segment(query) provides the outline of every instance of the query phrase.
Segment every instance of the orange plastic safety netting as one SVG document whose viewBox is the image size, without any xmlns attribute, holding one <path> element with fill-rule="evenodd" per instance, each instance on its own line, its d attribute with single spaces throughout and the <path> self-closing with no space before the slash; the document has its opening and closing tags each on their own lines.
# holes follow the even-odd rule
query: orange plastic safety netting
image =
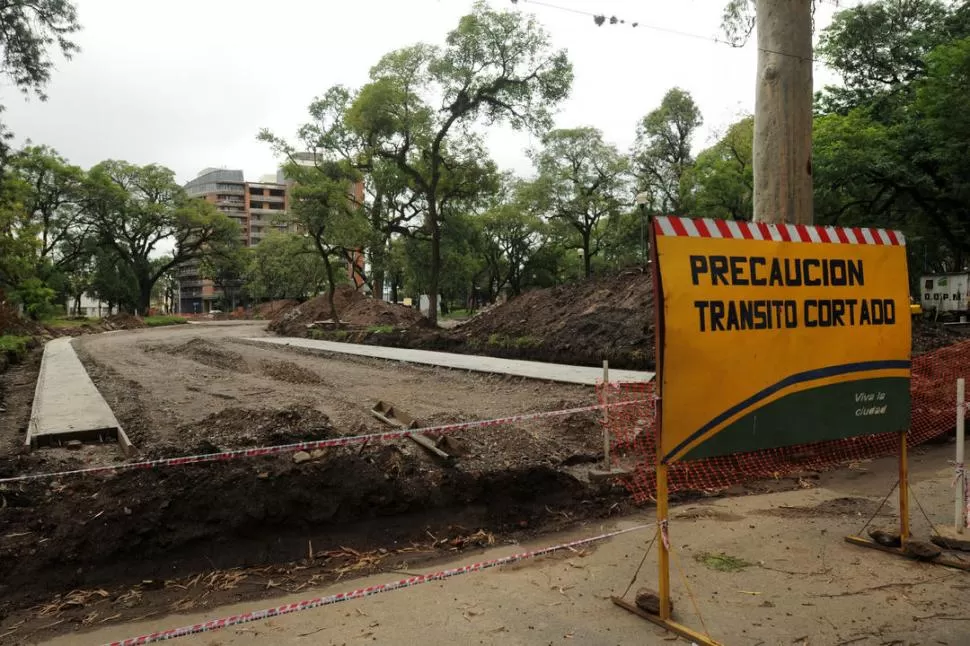
<svg viewBox="0 0 970 646">
<path fill-rule="evenodd" d="M 899 435 L 886 433 L 677 463 L 670 467 L 668 474 L 670 491 L 715 491 L 748 481 L 783 476 L 797 472 L 823 470 L 844 464 L 898 453 Z M 610 431 L 612 450 L 622 465 L 633 471 L 623 481 L 638 502 L 653 499 L 655 491 L 656 442 L 654 384 L 612 382 L 596 387 L 600 403 L 637 402 L 610 409 L 604 423 Z M 911 393 L 912 412 L 908 440 L 910 446 L 920 444 L 955 429 L 955 386 L 957 378 L 970 375 L 970 340 L 914 357 L 912 364 Z"/>
</svg>

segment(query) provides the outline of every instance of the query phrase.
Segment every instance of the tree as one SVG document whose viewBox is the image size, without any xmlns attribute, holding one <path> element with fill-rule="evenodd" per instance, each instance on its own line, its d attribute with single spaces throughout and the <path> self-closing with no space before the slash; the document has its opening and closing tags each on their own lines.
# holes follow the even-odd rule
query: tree
<svg viewBox="0 0 970 646">
<path fill-rule="evenodd" d="M 200 267 L 200 272 L 203 277 L 212 281 L 215 286 L 220 289 L 223 295 L 224 307 L 235 310 L 239 293 L 242 287 L 249 260 L 248 248 L 242 247 L 237 240 L 233 242 L 219 245 L 215 248 L 209 250 L 202 259 Z"/>
<path fill-rule="evenodd" d="M 535 188 L 550 217 L 566 224 L 578 234 L 579 242 L 571 246 L 582 250 L 585 276 L 591 276 L 591 259 L 600 251 L 598 238 L 594 235 L 601 220 L 618 214 L 621 203 L 631 202 L 627 176 L 630 165 L 615 147 L 604 142 L 601 132 L 594 128 L 584 127 L 551 131 L 542 138 L 542 149 L 530 152 L 538 173 Z"/>
<path fill-rule="evenodd" d="M 359 177 L 347 163 L 334 161 L 318 161 L 314 166 L 308 167 L 290 162 L 285 168 L 287 175 L 296 182 L 292 192 L 293 214 L 304 230 L 323 263 L 329 288 L 328 299 L 332 319 L 336 322 L 340 319 L 333 300 L 337 282 L 332 259 L 350 260 L 352 251 L 358 248 L 368 237 L 370 231 L 361 206 L 353 198 L 350 190 Z"/>
<path fill-rule="evenodd" d="M 510 173 L 503 177 L 504 190 L 500 192 L 495 205 L 475 220 L 481 229 L 481 252 L 484 259 L 488 280 L 487 296 L 490 302 L 507 286 L 512 297 L 521 294 L 527 280 L 527 275 L 540 248 L 546 240 L 546 226 L 539 216 L 532 185 L 514 179 Z"/>
<path fill-rule="evenodd" d="M 253 296 L 259 299 L 284 299 L 288 298 L 302 300 L 312 296 L 323 290 L 328 280 L 325 264 L 310 238 L 299 234 L 273 232 L 249 251 L 245 273 L 245 289 Z"/>
<path fill-rule="evenodd" d="M 131 267 L 111 245 L 101 245 L 97 251 L 94 261 L 90 284 L 91 293 L 106 304 L 109 314 L 116 308 L 133 311 L 138 307 L 139 293 L 138 283 Z"/>
<path fill-rule="evenodd" d="M 852 84 L 843 88 L 826 88 L 818 100 L 820 111 L 832 106 L 834 111 L 817 116 L 815 151 L 819 216 L 825 223 L 851 223 L 894 227 L 919 238 L 924 256 L 912 264 L 940 269 L 961 269 L 970 250 L 970 216 L 966 180 L 968 171 L 965 142 L 970 134 L 962 107 L 970 98 L 967 82 L 965 38 L 969 35 L 967 9 L 946 5 L 947 15 L 932 14 L 934 23 L 946 25 L 940 34 L 932 31 L 916 20 L 906 25 L 896 24 L 912 16 L 898 0 L 885 0 L 847 10 L 865 16 L 888 16 L 887 20 L 871 20 L 872 34 L 858 31 L 867 25 L 865 19 L 842 15 L 823 36 L 825 58 Z M 881 62 L 865 70 L 855 58 L 871 50 L 871 59 Z M 926 38 L 946 40 L 923 55 Z M 863 49 L 855 49 L 855 38 L 869 44 Z M 872 85 L 884 76 L 888 83 Z M 874 88 L 875 93 L 865 100 L 866 92 Z M 849 99 L 862 103 L 849 108 Z M 881 57 L 888 47 L 892 57 Z M 899 42 L 886 42 L 887 38 L 899 38 Z M 846 72 L 838 66 L 848 65 Z"/>
<path fill-rule="evenodd" d="M 43 100 L 47 98 L 44 91 L 50 79 L 55 64 L 50 52 L 53 48 L 68 60 L 80 50 L 70 37 L 80 30 L 75 4 L 67 0 L 34 0 L 30 2 L 19 1 L 3 2 L 0 6 L 0 50 L 2 54 L 2 71 L 25 96 L 33 94 Z M 0 163 L 5 163 L 9 148 L 7 142 L 13 135 L 0 124 Z"/>
<path fill-rule="evenodd" d="M 0 304 L 2 304 L 5 291 L 14 288 L 22 282 L 32 276 L 36 268 L 36 261 L 40 243 L 37 226 L 24 206 L 24 201 L 29 191 L 28 187 L 19 178 L 0 183 Z"/>
<path fill-rule="evenodd" d="M 751 220 L 753 216 L 753 166 L 752 162 L 753 118 L 749 116 L 731 125 L 717 143 L 700 153 L 687 178 L 690 194 L 690 211 L 693 216 L 739 220 Z"/>
<path fill-rule="evenodd" d="M 683 180 L 693 163 L 691 148 L 693 136 L 703 122 L 700 111 L 689 93 L 679 88 L 673 88 L 666 93 L 659 107 L 645 116 L 638 126 L 633 151 L 633 163 L 640 190 L 656 195 L 658 208 L 666 214 L 682 214 L 684 210 Z"/>
<path fill-rule="evenodd" d="M 199 199 L 190 199 L 176 182 L 172 170 L 153 164 L 141 167 L 122 161 L 107 160 L 89 170 L 87 215 L 97 231 L 101 244 L 111 248 L 118 260 L 133 277 L 137 285 L 136 310 L 143 313 L 148 312 L 153 287 L 160 277 L 176 265 L 199 259 L 210 249 L 225 244 L 233 244 L 239 237 L 238 226 L 211 204 Z M 165 263 L 158 264 L 151 262 L 162 242 L 174 242 L 174 252 Z"/>
<path fill-rule="evenodd" d="M 52 149 L 44 146 L 29 146 L 10 157 L 10 173 L 24 182 L 27 188 L 24 207 L 39 228 L 41 243 L 39 254 L 41 259 L 50 259 L 56 267 L 65 267 L 89 249 L 86 244 L 90 231 L 84 219 L 84 189 L 85 173 L 81 168 L 69 164 Z"/>
<path fill-rule="evenodd" d="M 837 13 L 832 22 L 821 35 L 817 53 L 833 69 L 838 71 L 842 81 L 842 86 L 826 86 L 818 96 L 822 112 L 844 114 L 854 108 L 875 103 L 882 118 L 888 117 L 892 98 L 926 74 L 926 54 L 955 35 L 950 28 L 951 16 L 945 3 L 935 0 L 885 0 L 855 7 Z"/>
<path fill-rule="evenodd" d="M 437 320 L 437 302 L 442 262 L 442 226 L 449 202 L 457 197 L 446 186 L 458 187 L 464 182 L 448 180 L 449 175 L 473 175 L 472 160 L 465 153 L 472 123 L 479 119 L 487 124 L 505 121 L 517 129 L 526 128 L 540 133 L 551 125 L 550 109 L 567 96 L 573 75 L 564 50 L 552 52 L 547 35 L 532 18 L 510 11 L 493 11 L 481 0 L 447 37 L 443 48 L 420 44 L 387 54 L 371 71 L 371 82 L 362 88 L 347 114 L 347 125 L 367 143 L 370 156 L 392 162 L 408 179 L 414 192 L 422 196 L 425 209 L 424 218 L 429 236 L 430 258 L 429 292 L 431 321 Z"/>
</svg>

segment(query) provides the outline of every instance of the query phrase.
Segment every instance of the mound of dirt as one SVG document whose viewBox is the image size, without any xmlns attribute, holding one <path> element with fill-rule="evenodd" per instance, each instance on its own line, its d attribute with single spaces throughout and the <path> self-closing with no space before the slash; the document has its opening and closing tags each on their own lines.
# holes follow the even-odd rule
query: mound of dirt
<svg viewBox="0 0 970 646">
<path fill-rule="evenodd" d="M 286 361 L 276 361 L 264 360 L 260 363 L 263 374 L 280 381 L 299 384 L 319 384 L 323 382 L 322 378 L 316 373 L 292 362 Z"/>
<path fill-rule="evenodd" d="M 274 319 L 287 311 L 298 305 L 298 301 L 289 299 L 283 300 L 276 300 L 260 304 L 255 307 L 255 313 L 258 317 L 266 319 Z"/>
<path fill-rule="evenodd" d="M 144 321 L 139 317 L 125 313 L 119 313 L 102 318 L 99 323 L 100 327 L 107 331 L 116 330 L 120 330 L 137 329 L 145 327 Z"/>
<path fill-rule="evenodd" d="M 334 304 L 341 322 L 347 324 L 357 326 L 368 326 L 389 325 L 394 327 L 405 328 L 426 321 L 419 311 L 407 307 L 370 298 L 349 287 L 344 286 L 337 289 L 334 295 Z M 332 317 L 327 295 L 321 295 L 304 303 L 278 314 L 269 325 L 270 330 L 284 336 L 292 336 L 303 337 L 307 336 L 308 325 L 318 321 L 330 320 Z"/>
<path fill-rule="evenodd" d="M 652 367 L 654 360 L 653 313 L 653 298 L 651 276 L 647 273 L 632 271 L 618 275 L 594 279 L 579 283 L 528 292 L 467 322 L 455 331 L 469 347 L 478 348 L 485 354 L 503 354 L 572 363 L 598 363 L 605 358 L 632 367 Z"/>
<path fill-rule="evenodd" d="M 162 345 L 145 349 L 149 351 L 160 351 L 175 356 L 185 357 L 207 366 L 238 372 L 249 372 L 248 367 L 243 357 L 239 353 L 219 347 L 210 342 L 198 337 L 194 337 L 184 343 L 173 345 Z"/>
<path fill-rule="evenodd" d="M 14 308 L 0 303 L 0 335 L 31 336 L 42 336 L 46 334 L 45 327 L 38 322 L 21 317 Z"/>
<path fill-rule="evenodd" d="M 159 444 L 150 451 L 152 459 L 213 452 L 229 449 L 287 444 L 304 441 L 317 440 L 333 436 L 334 430 L 328 416 L 314 408 L 295 406 L 289 408 L 272 410 L 228 408 L 208 416 L 200 421 L 179 427 L 176 432 L 176 439 Z"/>
</svg>

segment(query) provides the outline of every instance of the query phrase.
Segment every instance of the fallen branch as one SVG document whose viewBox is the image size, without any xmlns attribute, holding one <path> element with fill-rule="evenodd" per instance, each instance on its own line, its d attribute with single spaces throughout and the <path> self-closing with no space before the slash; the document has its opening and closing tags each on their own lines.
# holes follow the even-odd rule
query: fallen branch
<svg viewBox="0 0 970 646">
<path fill-rule="evenodd" d="M 946 615 L 938 613 L 933 614 L 924 616 L 914 616 L 912 620 L 917 621 L 931 619 L 955 620 L 958 621 L 970 621 L 970 616 L 962 616 Z"/>
<path fill-rule="evenodd" d="M 921 581 L 889 583 L 870 587 L 859 590 L 833 594 L 823 594 L 811 595 L 815 598 L 830 598 L 859 595 L 868 593 L 874 591 L 898 587 L 906 587 L 922 585 L 940 581 L 954 576 L 950 574 L 945 576 L 921 580 Z"/>
</svg>

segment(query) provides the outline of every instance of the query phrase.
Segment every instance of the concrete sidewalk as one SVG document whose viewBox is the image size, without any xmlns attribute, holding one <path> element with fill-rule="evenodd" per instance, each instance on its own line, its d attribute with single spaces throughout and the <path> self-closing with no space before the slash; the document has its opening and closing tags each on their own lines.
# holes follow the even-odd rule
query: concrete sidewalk
<svg viewBox="0 0 970 646">
<path fill-rule="evenodd" d="M 287 337 L 246 338 L 253 343 L 288 346 L 312 351 L 345 354 L 465 370 L 498 374 L 504 374 L 539 380 L 588 385 L 595 385 L 602 376 L 602 368 L 567 365 L 430 351 L 366 345 Z M 613 369 L 609 371 L 610 381 L 633 382 L 647 382 L 653 379 L 655 373 Z"/>
<path fill-rule="evenodd" d="M 130 445 L 115 416 L 91 380 L 72 346 L 70 337 L 60 337 L 46 343 L 38 377 L 26 442 L 29 447 L 60 442 L 72 439 L 90 439 L 105 435 L 118 438 L 126 452 Z"/>
</svg>

